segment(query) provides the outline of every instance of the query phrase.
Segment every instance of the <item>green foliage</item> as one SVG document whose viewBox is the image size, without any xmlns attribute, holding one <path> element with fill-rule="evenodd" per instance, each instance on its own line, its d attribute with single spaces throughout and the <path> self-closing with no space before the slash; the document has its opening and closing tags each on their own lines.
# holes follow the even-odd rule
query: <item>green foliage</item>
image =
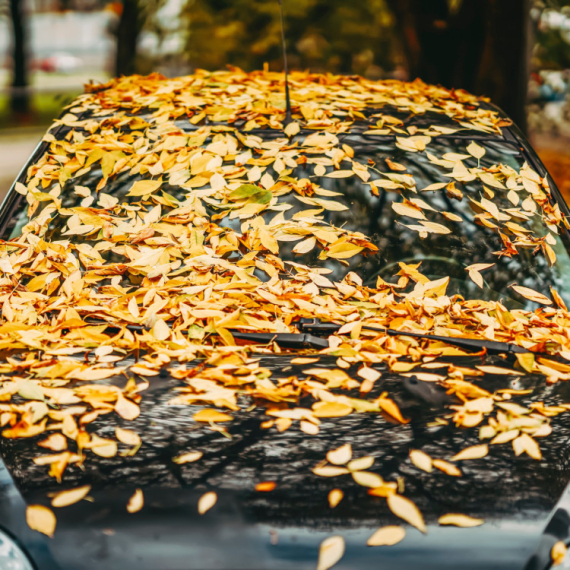
<svg viewBox="0 0 570 570">
<path fill-rule="evenodd" d="M 387 70 L 391 70 L 401 61 L 394 35 L 393 18 L 384 0 L 368 0 L 364 2 L 347 2 L 343 0 L 284 0 L 285 21 L 290 67 L 310 70 L 363 74 L 374 77 L 381 76 Z M 188 0 L 184 14 L 189 24 L 187 39 L 187 55 L 191 66 L 209 69 L 224 68 L 229 62 L 246 70 L 260 69 L 267 62 L 270 68 L 278 70 L 282 68 L 281 57 L 279 6 L 277 0 Z"/>
</svg>

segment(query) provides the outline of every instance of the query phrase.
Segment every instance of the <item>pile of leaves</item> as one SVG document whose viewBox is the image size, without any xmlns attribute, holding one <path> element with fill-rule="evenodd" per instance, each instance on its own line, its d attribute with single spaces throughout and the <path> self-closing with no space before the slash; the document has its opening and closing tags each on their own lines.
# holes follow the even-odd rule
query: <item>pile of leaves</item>
<svg viewBox="0 0 570 570">
<path fill-rule="evenodd" d="M 318 433 L 321 420 L 356 413 L 387 414 L 400 423 L 408 422 L 388 393 L 369 399 L 381 365 L 403 375 L 440 383 L 459 401 L 442 420 L 464 428 L 480 428 L 482 443 L 447 461 L 411 449 L 411 461 L 420 469 L 462 476 L 455 462 L 484 457 L 492 444 L 512 444 L 515 453 L 541 459 L 537 438 L 551 433 L 550 419 L 570 406 L 526 408 L 512 402 L 514 389 L 491 393 L 473 382 L 488 373 L 510 376 L 530 372 L 543 374 L 547 383 L 570 379 L 570 316 L 560 295 L 553 289 L 545 294 L 514 285 L 517 294 L 542 306 L 535 311 L 507 309 L 501 302 L 447 295 L 449 277 L 430 282 L 419 266 L 400 263 L 396 281 L 365 287 L 361 275 L 349 270 L 340 281 L 331 280 L 331 266 L 379 249 L 365 234 L 329 224 L 322 213 L 347 209 L 336 193 L 294 173 L 299 164 L 314 170 L 315 178 L 359 178 L 377 196 L 388 190 L 434 191 L 462 200 L 461 183 L 476 181 L 481 187 L 480 199 L 472 198 L 475 222 L 496 232 L 498 256 L 516 256 L 520 248 L 529 248 L 555 265 L 554 239 L 567 222 L 551 195 L 548 181 L 526 164 L 518 171 L 506 165 L 470 168 L 463 161 L 484 156 L 486 150 L 474 142 L 466 143 L 465 154 L 432 155 L 430 141 L 452 133 L 498 135 L 509 122 L 469 93 L 414 83 L 299 73 L 290 76 L 293 121 L 286 123 L 283 75 L 233 70 L 169 79 L 156 75 L 124 77 L 102 85 L 89 85 L 45 136 L 46 150 L 15 187 L 27 205 L 28 220 L 12 239 L 2 242 L 0 293 L 2 316 L 0 346 L 7 358 L 0 364 L 0 422 L 4 439 L 32 437 L 41 450 L 35 460 L 60 482 L 68 465 L 79 466 L 91 456 L 114 457 L 121 442 L 137 452 L 142 436 L 131 430 L 117 430 L 116 439 L 98 436 L 89 424 L 110 413 L 129 421 L 138 417 L 144 392 L 165 367 L 181 383 L 172 405 L 200 406 L 193 419 L 221 432 L 245 400 L 267 403 L 265 428 L 284 431 L 296 422 L 307 437 Z M 319 350 L 296 354 L 291 362 L 307 366 L 304 380 L 293 375 L 275 382 L 254 356 L 284 353 L 277 342 L 247 344 L 233 337 L 238 333 L 297 333 L 301 318 L 314 318 L 339 325 L 320 354 L 336 356 L 337 368 L 318 368 Z M 351 445 L 343 445 L 314 468 L 315 476 L 334 477 L 348 473 L 372 495 L 386 497 L 391 511 L 424 532 L 423 516 L 395 482 L 388 482 L 369 470 L 374 458 L 352 459 Z M 385 167 L 361 162 L 340 135 L 355 131 L 371 136 L 394 136 L 401 151 L 426 154 L 450 181 L 420 189 L 402 166 L 388 159 Z M 516 365 L 461 367 L 437 359 L 466 353 L 446 343 L 385 334 L 385 328 L 513 343 L 529 351 L 518 355 Z M 420 239 L 452 232 L 458 216 L 442 211 L 438 223 L 425 218 L 429 205 L 418 197 L 391 205 Z M 30 526 L 52 536 L 56 519 L 49 508 L 35 504 L 27 510 Z M 343 554 L 343 540 L 334 536 L 322 546 L 319 568 L 327 568 Z M 291 241 L 297 254 L 319 250 L 317 266 L 281 260 L 280 250 Z M 387 527 L 374 534 L 369 545 L 393 544 L 405 537 L 403 527 Z M 397 116 L 382 111 L 388 107 L 411 117 L 442 117 L 428 126 L 408 125 Z M 87 496 L 88 487 L 59 493 L 53 506 L 68 505 Z M 473 527 L 483 521 L 452 512 L 439 523 Z M 471 280 L 483 287 L 482 271 L 492 270 L 495 260 L 466 267 Z M 308 208 L 289 217 L 285 196 L 293 197 Z M 216 503 L 215 493 L 206 493 L 198 508 L 203 514 Z M 500 210 L 492 199 L 496 193 L 505 194 L 513 207 Z M 200 450 L 190 450 L 175 460 L 182 463 L 200 460 Z M 142 492 L 137 491 L 127 508 L 132 513 L 143 507 Z M 107 380 L 120 374 L 126 376 L 123 389 Z M 330 495 L 331 508 L 343 498 L 337 488 Z M 309 409 L 297 404 L 308 395 L 314 401 Z M 539 236 L 531 223 L 539 219 L 544 232 Z M 360 367 L 355 377 L 345 371 L 355 363 Z M 271 491 L 271 481 L 258 490 Z"/>
</svg>

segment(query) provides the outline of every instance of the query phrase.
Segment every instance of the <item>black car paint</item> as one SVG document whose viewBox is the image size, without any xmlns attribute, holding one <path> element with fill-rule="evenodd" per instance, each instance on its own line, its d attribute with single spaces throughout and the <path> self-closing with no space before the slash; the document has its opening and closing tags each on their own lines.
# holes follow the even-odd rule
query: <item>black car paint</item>
<svg viewBox="0 0 570 570">
<path fill-rule="evenodd" d="M 323 422 L 318 436 L 305 436 L 296 425 L 283 433 L 259 427 L 266 416 L 262 405 L 251 413 L 238 412 L 226 428 L 232 439 L 193 422 L 194 408 L 167 405 L 178 382 L 165 375 L 152 379 L 143 395 L 141 417 L 130 423 L 110 414 L 92 424 L 101 435 L 112 435 L 116 426 L 133 428 L 143 436 L 143 444 L 137 455 L 107 459 L 90 455 L 83 468 L 68 467 L 61 486 L 31 459 L 39 453 L 34 441 L 0 439 L 0 526 L 22 546 L 39 570 L 135 569 L 139 570 L 264 569 L 315 568 L 320 541 L 333 534 L 341 534 L 347 542 L 346 554 L 335 568 L 343 570 L 364 568 L 442 570 L 454 568 L 543 570 L 550 567 L 550 549 L 556 540 L 570 541 L 570 417 L 563 414 L 553 420 L 554 433 L 540 441 L 544 460 L 537 462 L 525 456 L 515 457 L 509 445 L 494 448 L 490 456 L 461 465 L 465 477 L 455 478 L 439 473 L 426 474 L 412 467 L 407 456 L 410 448 L 420 448 L 438 457 L 448 457 L 465 447 L 479 442 L 476 430 L 464 431 L 449 427 L 428 428 L 427 423 L 445 413 L 443 405 L 450 398 L 436 387 L 383 371 L 374 391 L 387 390 L 411 422 L 403 427 L 380 415 L 358 414 Z M 356 456 L 371 455 L 377 459 L 372 469 L 388 480 L 404 479 L 406 496 L 414 500 L 427 518 L 427 536 L 408 526 L 406 540 L 393 547 L 366 547 L 366 539 L 380 526 L 401 522 L 388 510 L 384 499 L 371 497 L 347 478 L 327 479 L 316 477 L 310 470 L 331 449 L 345 442 L 352 443 Z M 25 504 L 49 504 L 48 493 L 85 484 L 91 485 L 90 499 L 56 511 L 58 524 L 53 540 L 29 529 L 25 521 Z M 483 386 L 491 390 L 498 387 L 535 388 L 526 401 L 570 402 L 570 387 L 566 382 L 547 387 L 542 376 L 526 375 L 522 377 L 486 377 Z M 437 517 L 450 511 L 485 518 L 485 525 L 470 529 L 437 526 Z M 541 175 L 547 174 L 538 157 L 516 129 L 505 129 L 505 138 L 518 145 Z M 287 371 L 288 357 L 263 357 L 262 365 L 272 369 L 275 381 L 281 375 L 302 374 L 302 366 Z M 3 234 L 13 212 L 22 204 L 22 198 L 12 190 L 0 211 L 0 225 Z M 197 513 L 198 498 L 209 489 L 217 492 L 218 502 L 205 516 Z M 176 465 L 171 458 L 192 448 L 204 451 L 204 458 L 194 464 Z M 124 507 L 136 488 L 142 489 L 146 504 L 140 512 L 130 515 Z M 327 493 L 336 486 L 345 492 L 345 499 L 333 510 L 328 506 Z M 274 480 L 278 487 L 268 494 L 254 491 L 256 482 Z M 564 212 L 569 212 L 552 181 L 553 196 Z M 474 365 L 480 362 L 477 356 L 461 360 L 462 364 Z M 318 366 L 334 366 L 334 359 L 322 358 Z M 487 363 L 502 363 L 500 357 L 487 357 Z M 34 160 L 45 151 L 45 142 L 36 151 Z M 113 380 L 123 386 L 124 377 Z"/>
</svg>

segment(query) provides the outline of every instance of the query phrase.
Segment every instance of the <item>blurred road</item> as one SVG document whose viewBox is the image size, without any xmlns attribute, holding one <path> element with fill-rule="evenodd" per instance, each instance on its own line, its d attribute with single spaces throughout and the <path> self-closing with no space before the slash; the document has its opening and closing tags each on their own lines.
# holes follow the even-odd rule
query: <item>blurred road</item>
<svg viewBox="0 0 570 570">
<path fill-rule="evenodd" d="M 2 200 L 14 181 L 23 166 L 42 137 L 45 131 L 45 127 L 39 128 L 25 128 L 0 130 L 0 200 Z"/>
</svg>

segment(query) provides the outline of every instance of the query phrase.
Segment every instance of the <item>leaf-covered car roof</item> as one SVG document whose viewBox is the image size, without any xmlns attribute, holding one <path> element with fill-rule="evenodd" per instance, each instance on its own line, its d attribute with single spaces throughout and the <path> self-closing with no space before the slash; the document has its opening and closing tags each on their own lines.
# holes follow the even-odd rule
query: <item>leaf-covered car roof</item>
<svg viewBox="0 0 570 570">
<path fill-rule="evenodd" d="M 365 232 L 329 223 L 326 213 L 346 210 L 341 193 L 325 188 L 321 181 L 353 178 L 366 186 L 373 201 L 390 191 L 403 197 L 390 205 L 416 241 L 452 234 L 463 219 L 450 211 L 433 209 L 420 192 L 434 192 L 471 206 L 472 222 L 489 230 L 497 246 L 488 259 L 464 268 L 475 285 L 482 288 L 484 271 L 492 271 L 497 260 L 529 250 L 555 268 L 567 221 L 552 197 L 548 181 L 527 164 L 486 163 L 484 139 L 499 140 L 510 121 L 489 105 L 466 92 L 397 81 L 375 82 L 356 77 L 295 73 L 290 76 L 293 121 L 285 125 L 284 87 L 282 74 L 234 70 L 169 79 L 157 75 L 119 78 L 103 85 L 89 85 L 44 137 L 45 149 L 14 188 L 28 208 L 2 245 L 0 291 L 2 310 L 0 345 L 4 352 L 0 407 L 4 438 L 32 438 L 37 464 L 49 465 L 50 475 L 64 482 L 66 472 L 97 456 L 114 457 L 123 445 L 134 455 L 145 438 L 129 429 L 101 436 L 107 414 L 117 414 L 128 423 L 139 416 L 141 399 L 163 369 L 180 382 L 171 404 L 194 407 L 196 424 L 223 434 L 234 412 L 246 412 L 254 403 L 267 409 L 262 429 L 284 431 L 299 427 L 307 439 L 320 432 L 321 419 L 357 414 L 383 414 L 404 425 L 408 420 L 388 393 L 373 391 L 382 366 L 402 376 L 441 384 L 457 400 L 436 422 L 479 431 L 482 443 L 453 459 L 416 453 L 410 457 L 416 468 L 460 477 L 457 461 L 480 459 L 491 452 L 487 441 L 512 445 L 515 454 L 541 459 L 538 437 L 551 433 L 550 418 L 567 411 L 568 405 L 523 407 L 512 400 L 523 393 L 509 387 L 509 380 L 526 373 L 543 374 L 545 384 L 570 379 L 570 318 L 562 296 L 554 289 L 540 292 L 513 282 L 512 289 L 519 298 L 540 305 L 537 310 L 509 309 L 500 301 L 448 293 L 449 277 L 430 280 L 419 263 L 398 263 L 395 279 L 365 285 L 357 269 L 332 278 L 333 267 L 345 267 L 353 257 L 373 255 L 379 247 Z M 260 365 L 256 355 L 282 353 L 278 343 L 242 344 L 237 333 L 297 333 L 302 317 L 338 324 L 325 350 L 302 353 L 292 363 L 303 366 L 303 377 L 292 373 L 273 382 L 271 370 Z M 333 455 L 312 470 L 316 478 L 352 473 L 354 482 L 387 499 L 389 508 L 405 521 L 423 530 L 422 514 L 404 495 L 402 483 L 383 480 L 367 458 L 354 465 Z M 444 342 L 387 335 L 384 328 L 512 343 L 526 350 L 514 362 L 461 366 L 448 358 L 466 354 Z M 372 143 L 388 136 L 401 153 L 423 154 L 445 181 L 421 189 L 406 166 L 391 159 L 360 161 L 349 136 Z M 56 519 L 46 506 L 35 506 L 28 515 L 32 528 L 53 535 Z M 461 151 L 434 155 L 437 139 L 454 135 L 466 143 Z M 292 254 L 319 252 L 314 266 L 280 258 L 283 247 L 293 241 Z M 489 392 L 484 386 L 484 374 L 505 376 L 505 388 Z M 331 552 L 342 553 L 340 539 L 322 547 L 322 568 Z M 441 522 L 469 526 L 482 522 L 453 516 Z M 133 514 L 145 503 L 137 493 L 127 507 Z M 336 357 L 336 367 L 318 365 L 322 354 Z M 187 462 L 200 461 L 199 450 L 190 450 Z M 291 215 L 291 196 L 304 207 Z M 124 386 L 105 380 L 123 373 Z M 83 496 L 80 492 L 59 499 L 65 503 Z M 208 495 L 204 502 L 211 509 L 216 499 Z"/>
</svg>

